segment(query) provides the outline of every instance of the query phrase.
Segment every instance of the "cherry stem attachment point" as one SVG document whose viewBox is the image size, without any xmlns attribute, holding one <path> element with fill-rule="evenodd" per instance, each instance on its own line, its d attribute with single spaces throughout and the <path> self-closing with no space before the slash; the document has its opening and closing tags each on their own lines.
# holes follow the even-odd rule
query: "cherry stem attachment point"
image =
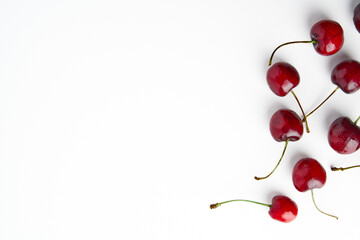
<svg viewBox="0 0 360 240">
<path fill-rule="evenodd" d="M 313 191 L 313 189 L 311 189 L 312 200 L 317 210 L 322 213 L 328 216 L 332 217 L 336 219 L 337 219 L 339 218 L 335 216 L 324 212 L 318 208 L 315 202 Z"/>
<path fill-rule="evenodd" d="M 316 40 L 313 40 L 309 41 L 293 41 L 284 43 L 280 45 L 276 48 L 275 49 L 272 53 L 269 61 L 269 66 L 271 66 L 273 57 L 276 51 L 280 48 L 286 45 L 288 45 L 298 43 L 313 43 L 313 44 L 317 42 Z"/>
<path fill-rule="evenodd" d="M 354 122 L 356 126 L 358 122 L 359 122 L 360 118 L 360 117 L 360 115 Z"/>
<path fill-rule="evenodd" d="M 313 113 L 319 108 L 333 95 L 339 88 L 340 87 L 336 87 L 334 91 L 321 103 L 313 110 L 305 116 L 307 117 L 303 119 L 302 118 L 303 123 L 306 119 L 308 117 Z"/>
<path fill-rule="evenodd" d="M 255 180 L 262 180 L 268 178 L 277 168 L 282 160 L 286 150 L 289 140 L 288 138 L 285 142 L 285 145 L 281 156 L 280 159 L 275 167 L 267 176 L 263 177 L 259 177 L 255 176 L 255 178 L 254 176 Z"/>
<path fill-rule="evenodd" d="M 248 202 L 264 206 L 271 207 L 271 204 L 267 204 L 259 202 L 249 200 L 241 199 L 233 199 L 235 200 L 230 200 L 218 203 L 212 204 L 210 205 L 210 209 L 214 209 L 222 205 L 223 204 L 225 204 L 231 202 L 240 201 L 244 202 Z"/>
<path fill-rule="evenodd" d="M 342 171 L 354 168 L 360 167 L 360 165 L 353 165 L 355 166 L 345 167 L 346 168 L 341 167 L 337 168 L 338 167 L 331 167 L 331 170 L 334 171 Z"/>
<path fill-rule="evenodd" d="M 303 115 L 303 121 L 305 122 L 306 132 L 309 133 L 310 133 L 310 131 L 308 125 L 307 118 L 301 105 L 300 102 L 297 97 L 294 91 L 292 89 L 291 92 L 298 104 Z"/>
</svg>

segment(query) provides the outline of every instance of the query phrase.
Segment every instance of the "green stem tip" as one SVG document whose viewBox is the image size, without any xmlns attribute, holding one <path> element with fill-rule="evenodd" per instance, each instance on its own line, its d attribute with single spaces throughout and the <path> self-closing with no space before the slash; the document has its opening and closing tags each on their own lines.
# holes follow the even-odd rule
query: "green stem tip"
<svg viewBox="0 0 360 240">
<path fill-rule="evenodd" d="M 315 202 L 314 196 L 313 189 L 311 189 L 312 200 L 317 210 L 323 214 L 334 218 L 337 219 L 339 218 L 335 216 L 322 211 L 322 210 L 319 209 Z"/>
<path fill-rule="evenodd" d="M 267 204 L 255 201 L 242 199 L 233 199 L 235 200 L 230 200 L 218 203 L 212 204 L 210 205 L 210 209 L 214 209 L 222 205 L 227 203 L 239 201 L 252 203 L 264 206 L 271 207 L 271 205 L 269 204 Z"/>
<path fill-rule="evenodd" d="M 360 167 L 360 165 L 353 165 L 355 166 L 345 167 L 346 168 L 340 167 L 331 167 L 331 170 L 334 171 L 342 171 L 354 168 Z"/>
</svg>

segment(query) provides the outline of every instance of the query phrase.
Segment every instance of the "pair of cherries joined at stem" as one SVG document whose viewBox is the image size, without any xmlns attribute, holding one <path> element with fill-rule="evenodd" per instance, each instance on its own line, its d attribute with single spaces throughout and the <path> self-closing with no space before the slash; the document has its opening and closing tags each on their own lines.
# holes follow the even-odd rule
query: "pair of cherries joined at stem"
<svg viewBox="0 0 360 240">
<path fill-rule="evenodd" d="M 334 218 L 339 219 L 335 216 L 327 213 L 319 209 L 315 202 L 314 197 L 313 189 L 323 187 L 326 181 L 326 172 L 319 162 L 317 160 L 310 158 L 304 158 L 299 160 L 296 164 L 293 169 L 292 177 L 293 183 L 296 189 L 301 192 L 311 191 L 312 200 L 317 210 L 326 215 Z M 267 204 L 250 200 L 240 199 L 235 199 L 209 205 L 212 210 L 224 204 L 232 202 L 248 202 L 269 207 L 269 215 L 274 219 L 286 223 L 293 221 L 296 217 L 298 213 L 298 208 L 295 202 L 289 198 L 285 196 L 281 195 L 275 195 L 272 200 L 272 204 Z"/>
</svg>

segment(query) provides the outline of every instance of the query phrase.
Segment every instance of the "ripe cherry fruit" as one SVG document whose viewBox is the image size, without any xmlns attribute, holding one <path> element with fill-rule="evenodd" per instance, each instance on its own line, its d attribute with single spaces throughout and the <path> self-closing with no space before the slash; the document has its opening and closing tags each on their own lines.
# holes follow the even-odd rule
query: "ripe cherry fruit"
<svg viewBox="0 0 360 240">
<path fill-rule="evenodd" d="M 293 89 L 299 84 L 300 80 L 300 76 L 297 70 L 293 66 L 288 63 L 284 62 L 277 62 L 270 67 L 267 72 L 267 82 L 270 88 L 276 95 L 281 97 L 286 96 L 290 91 L 297 102 L 304 117 L 305 124 L 307 132 L 310 132 L 308 126 L 306 119 L 306 116 L 300 103 Z"/>
<path fill-rule="evenodd" d="M 298 191 L 303 192 L 311 190 L 312 198 L 314 204 L 318 211 L 324 214 L 338 219 L 337 217 L 324 212 L 319 209 L 316 204 L 314 198 L 313 189 L 323 187 L 326 181 L 326 171 L 318 161 L 314 159 L 310 158 L 303 158 L 297 162 L 293 169 L 292 177 L 293 183 L 295 187 Z"/>
<path fill-rule="evenodd" d="M 236 199 L 218 203 L 212 204 L 210 205 L 210 209 L 214 209 L 222 205 L 223 204 L 231 202 L 240 201 L 254 203 L 260 205 L 266 206 L 270 208 L 268 214 L 274 219 L 281 222 L 287 223 L 293 221 L 296 217 L 298 213 L 298 208 L 295 202 L 289 198 L 285 196 L 281 195 L 277 195 L 272 198 L 272 202 L 271 204 L 267 204 L 249 200 L 240 199 Z"/>
<path fill-rule="evenodd" d="M 339 51 L 343 47 L 344 37 L 343 30 L 339 23 L 331 20 L 322 20 L 313 25 L 311 29 L 310 34 L 311 40 L 305 41 L 295 41 L 289 42 L 282 44 L 275 49 L 272 54 L 269 61 L 269 65 L 271 65 L 273 56 L 278 49 L 283 46 L 296 43 L 312 43 L 316 51 L 320 54 L 326 56 L 332 55 Z"/>
<path fill-rule="evenodd" d="M 339 117 L 331 124 L 329 129 L 328 136 L 328 140 L 331 147 L 337 152 L 341 154 L 350 154 L 356 151 L 360 148 L 360 127 L 356 125 L 360 118 L 360 116 L 354 123 L 347 117 Z"/>
<path fill-rule="evenodd" d="M 280 159 L 275 167 L 267 176 L 263 177 L 253 177 L 257 180 L 267 179 L 276 169 L 279 165 L 284 155 L 289 141 L 298 141 L 302 137 L 303 131 L 303 125 L 300 117 L 293 111 L 289 109 L 280 109 L 271 116 L 270 123 L 270 131 L 272 136 L 276 141 L 281 142 L 286 142 Z"/>
<path fill-rule="evenodd" d="M 360 4 L 359 4 L 355 7 L 353 15 L 353 20 L 355 27 L 359 33 L 360 31 Z"/>
<path fill-rule="evenodd" d="M 350 154 L 356 151 L 360 148 L 360 127 L 356 125 L 360 119 L 360 115 L 357 120 L 353 123 L 348 117 L 341 117 L 337 119 L 331 124 L 328 135 L 329 144 L 334 150 L 341 154 Z M 345 167 L 346 168 L 340 167 L 331 167 L 331 171 L 339 171 L 339 170 L 343 171 L 349 169 L 360 167 L 360 165 L 353 165 L 355 166 Z"/>
<path fill-rule="evenodd" d="M 331 76 L 331 81 L 337 86 L 333 92 L 322 102 L 313 110 L 305 116 L 308 117 L 324 104 L 339 88 L 344 92 L 348 94 L 355 93 L 360 87 L 360 64 L 359 62 L 354 60 L 349 59 L 343 61 L 336 65 L 332 71 Z M 305 121 L 305 119 L 302 120 Z"/>
</svg>

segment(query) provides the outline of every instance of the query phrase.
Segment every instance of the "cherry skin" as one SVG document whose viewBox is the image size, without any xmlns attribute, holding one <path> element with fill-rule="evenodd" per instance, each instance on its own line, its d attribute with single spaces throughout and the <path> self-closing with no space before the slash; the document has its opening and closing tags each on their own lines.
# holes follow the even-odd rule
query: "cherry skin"
<svg viewBox="0 0 360 240">
<path fill-rule="evenodd" d="M 305 158 L 300 160 L 299 160 L 294 167 L 292 177 L 293 183 L 295 187 L 298 191 L 303 192 L 316 188 L 322 188 L 326 181 L 326 172 L 325 170 L 320 164 L 317 160 L 310 158 Z"/>
<path fill-rule="evenodd" d="M 359 4 L 355 7 L 353 15 L 353 20 L 355 27 L 359 33 L 360 31 L 360 4 Z"/>
<path fill-rule="evenodd" d="M 293 111 L 289 109 L 281 109 L 279 110 L 273 114 L 270 120 L 270 131 L 272 136 L 276 141 L 280 142 L 289 140 L 290 141 L 297 141 L 302 137 L 303 133 L 303 124 L 299 116 Z"/>
<path fill-rule="evenodd" d="M 315 202 L 314 196 L 313 189 L 318 188 L 322 188 L 326 182 L 326 171 L 318 161 L 312 158 L 304 158 L 299 160 L 296 164 L 293 169 L 292 177 L 293 183 L 295 187 L 298 191 L 303 192 L 311 190 L 312 199 L 314 204 L 318 211 L 328 216 L 339 219 L 335 216 L 324 212 L 318 208 Z"/>
<path fill-rule="evenodd" d="M 336 65 L 332 71 L 331 76 L 331 81 L 336 85 L 343 91 L 348 94 L 356 92 L 360 87 L 360 63 L 354 60 L 345 60 Z"/>
<path fill-rule="evenodd" d="M 320 54 L 326 56 L 332 55 L 339 51 L 342 47 L 344 42 L 344 37 L 343 30 L 339 23 L 331 20 L 323 20 L 316 23 L 311 29 L 310 33 L 311 39 L 315 41 L 313 45 L 316 51 Z"/>
<path fill-rule="evenodd" d="M 239 201 L 252 203 L 269 207 L 269 215 L 274 219 L 281 222 L 287 223 L 293 221 L 296 217 L 298 213 L 298 209 L 297 205 L 294 201 L 287 197 L 282 195 L 277 195 L 272 198 L 272 203 L 270 204 L 263 203 L 249 200 L 241 199 L 236 199 L 218 203 L 212 204 L 210 205 L 210 209 L 214 209 L 226 203 Z"/>
<path fill-rule="evenodd" d="M 360 127 L 356 125 L 356 123 L 352 121 L 347 117 L 339 117 L 331 124 L 329 129 L 328 136 L 328 140 L 330 145 L 332 149 L 341 154 L 350 154 L 356 152 L 360 147 Z"/>
<path fill-rule="evenodd" d="M 281 96 L 282 97 L 287 95 L 292 89 L 298 85 L 300 81 L 300 77 L 298 72 L 293 66 L 288 63 L 284 62 L 277 62 L 270 67 L 267 72 L 267 82 L 270 88 L 277 96 Z"/>
</svg>

